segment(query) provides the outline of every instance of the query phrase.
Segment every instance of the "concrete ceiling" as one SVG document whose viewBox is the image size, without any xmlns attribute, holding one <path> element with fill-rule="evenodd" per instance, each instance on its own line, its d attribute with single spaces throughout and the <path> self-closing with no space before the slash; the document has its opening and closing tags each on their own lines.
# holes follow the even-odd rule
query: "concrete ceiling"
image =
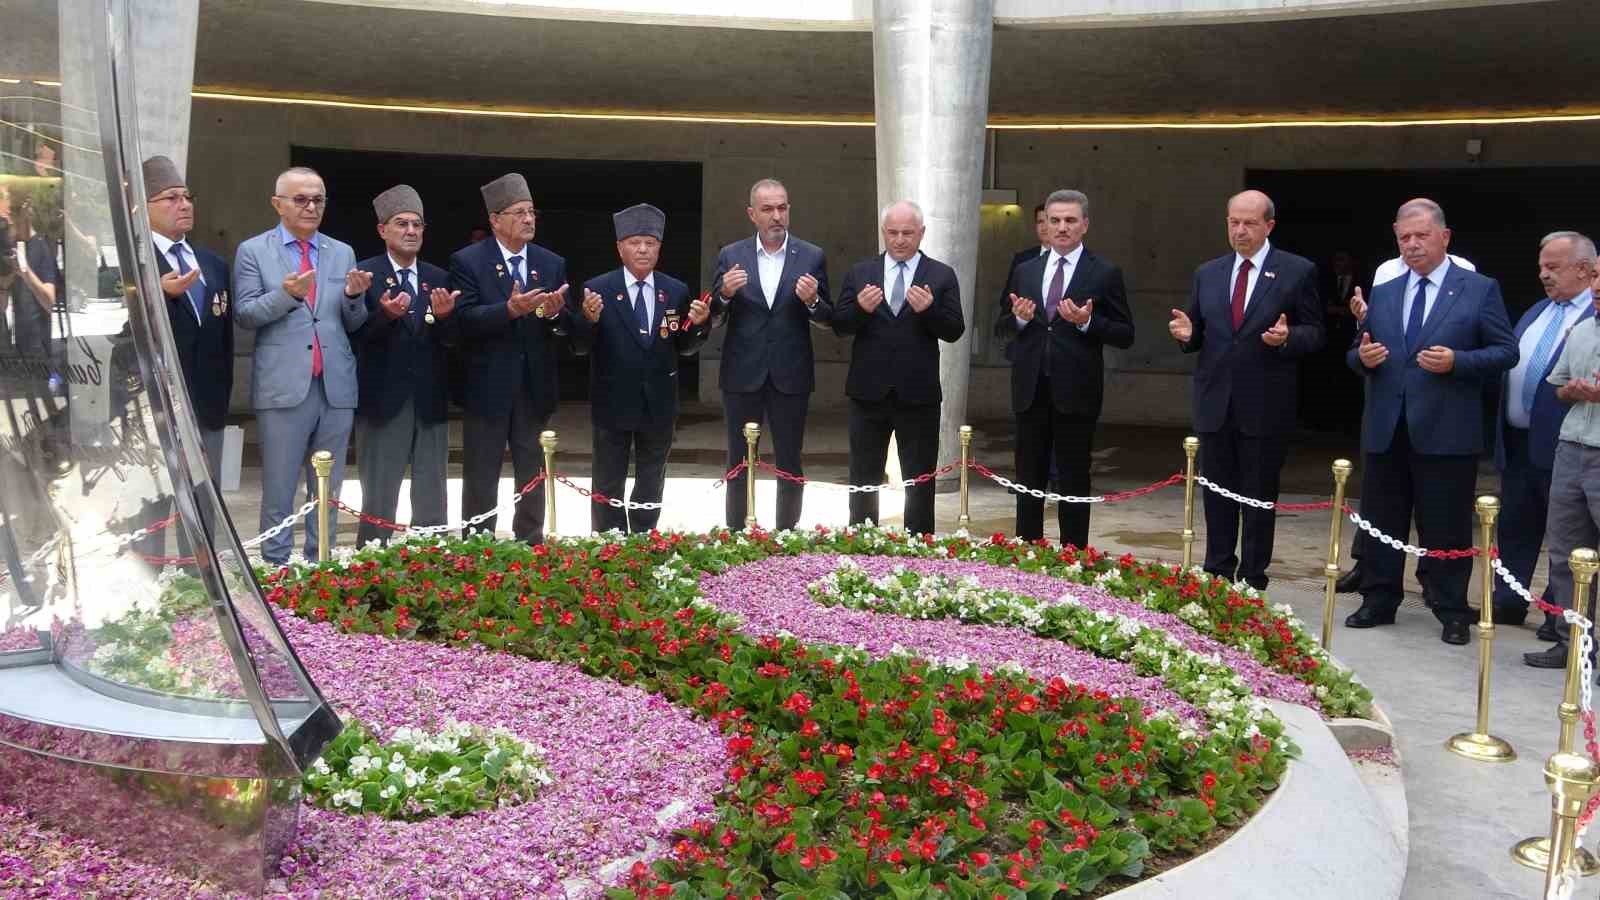
<svg viewBox="0 0 1600 900">
<path fill-rule="evenodd" d="M 860 32 L 796 32 L 561 21 L 372 8 L 296 0 L 201 0 L 196 87 L 263 93 L 541 109 L 750 115 L 871 117 L 873 109 L 871 34 Z M 990 111 L 996 120 L 1058 120 L 1241 116 L 1391 115 L 1599 108 L 1600 56 L 1592 49 L 1600 27 L 1600 4 L 1591 0 L 1559 0 L 1539 4 L 1288 21 L 1089 30 L 996 29 Z"/>
</svg>

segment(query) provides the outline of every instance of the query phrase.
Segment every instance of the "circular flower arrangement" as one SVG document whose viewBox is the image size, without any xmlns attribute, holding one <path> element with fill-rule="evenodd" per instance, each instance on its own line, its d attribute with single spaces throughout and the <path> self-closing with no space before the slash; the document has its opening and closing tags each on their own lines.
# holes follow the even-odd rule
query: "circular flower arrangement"
<svg viewBox="0 0 1600 900">
<path fill-rule="evenodd" d="M 1320 651 L 1285 608 L 1270 608 L 1255 591 L 1170 566 L 1009 540 L 923 539 L 876 528 L 835 532 L 613 536 L 532 547 L 480 539 L 366 549 L 337 562 L 265 575 L 270 599 L 288 613 L 284 627 L 319 684 L 341 710 L 392 742 L 401 727 L 437 731 L 447 719 L 506 729 L 545 748 L 551 781 L 521 805 L 411 823 L 309 808 L 284 872 L 289 892 L 448 896 L 776 896 L 1071 896 L 1110 889 L 1180 860 L 1244 821 L 1275 786 L 1294 750 L 1264 700 L 1289 700 L 1335 715 L 1364 714 L 1371 695 Z"/>
</svg>

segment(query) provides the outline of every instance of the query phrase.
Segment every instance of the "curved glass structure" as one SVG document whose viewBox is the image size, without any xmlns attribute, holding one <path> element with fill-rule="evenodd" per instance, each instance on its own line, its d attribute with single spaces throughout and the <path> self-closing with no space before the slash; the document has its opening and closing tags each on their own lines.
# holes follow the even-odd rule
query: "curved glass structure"
<svg viewBox="0 0 1600 900">
<path fill-rule="evenodd" d="M 228 887 L 259 890 L 294 828 L 300 772 L 340 726 L 274 622 L 206 467 L 172 338 L 144 210 L 126 10 L 122 0 L 62 0 L 55 4 L 7 4 L 0 26 L 0 56 L 22 78 L 0 80 L 0 488 L 0 801 L 105 844 L 197 871 Z"/>
</svg>

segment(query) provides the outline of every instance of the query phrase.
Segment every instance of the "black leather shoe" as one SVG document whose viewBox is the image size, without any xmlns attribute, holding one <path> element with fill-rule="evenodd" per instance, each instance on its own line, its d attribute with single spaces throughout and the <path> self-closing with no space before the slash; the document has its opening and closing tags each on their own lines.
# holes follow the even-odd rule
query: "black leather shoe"
<svg viewBox="0 0 1600 900">
<path fill-rule="evenodd" d="M 1565 623 L 1559 618 L 1546 614 L 1545 619 L 1536 632 L 1536 636 L 1539 640 L 1556 642 L 1563 640 L 1563 633 L 1565 629 Z"/>
<path fill-rule="evenodd" d="M 1531 667 L 1549 669 L 1563 669 L 1567 666 L 1568 644 L 1564 641 L 1558 641 L 1554 645 L 1542 651 L 1531 651 L 1523 654 L 1525 664 Z"/>
<path fill-rule="evenodd" d="M 1525 623 L 1527 615 L 1527 607 L 1518 608 L 1496 604 L 1492 608 L 1492 622 L 1497 625 L 1520 626 Z"/>
<path fill-rule="evenodd" d="M 1468 643 L 1470 636 L 1470 627 L 1467 621 L 1461 620 L 1457 621 L 1443 622 L 1441 639 L 1444 643 L 1454 645 L 1464 645 Z"/>
<path fill-rule="evenodd" d="M 1352 569 L 1338 577 L 1335 584 L 1335 593 L 1346 594 L 1359 592 L 1363 575 L 1359 561 Z"/>
<path fill-rule="evenodd" d="M 1346 627 L 1359 629 L 1370 628 L 1382 625 L 1392 625 L 1395 621 L 1395 609 L 1384 609 L 1363 605 L 1345 619 Z"/>
</svg>

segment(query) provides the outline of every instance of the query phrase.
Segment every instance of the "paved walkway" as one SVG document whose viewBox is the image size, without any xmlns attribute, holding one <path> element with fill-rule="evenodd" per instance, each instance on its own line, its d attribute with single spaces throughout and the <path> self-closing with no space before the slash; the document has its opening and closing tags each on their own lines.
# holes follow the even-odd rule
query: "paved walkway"
<svg viewBox="0 0 1600 900">
<path fill-rule="evenodd" d="M 1473 728 L 1477 648 L 1445 646 L 1414 582 L 1396 626 L 1357 632 L 1336 625 L 1332 649 L 1369 684 L 1396 726 L 1410 812 L 1410 858 L 1405 898 L 1527 898 L 1539 895 L 1543 875 L 1515 864 L 1507 853 L 1514 841 L 1547 830 L 1550 801 L 1541 775 L 1543 759 L 1554 749 L 1562 674 L 1521 665 L 1521 652 L 1546 646 L 1527 627 L 1497 629 L 1491 731 L 1513 743 L 1520 757 L 1508 765 L 1473 764 L 1442 749 L 1448 736 Z M 672 458 L 662 525 L 700 530 L 723 521 L 722 494 L 711 485 L 723 471 L 721 414 L 690 410 L 683 415 Z M 1328 514 L 1299 512 L 1279 518 L 1271 598 L 1290 603 L 1315 634 L 1320 625 Z M 1121 504 L 1095 508 L 1091 539 L 1101 549 L 1169 560 L 1181 556 L 1182 486 Z M 1106 427 L 1099 434 L 1095 471 L 1095 492 L 1130 489 L 1159 480 L 1182 468 L 1181 432 L 1167 429 Z M 1288 502 L 1320 500 L 1331 490 L 1330 460 L 1354 453 L 1354 443 L 1338 437 L 1307 435 L 1295 441 L 1283 481 Z M 807 438 L 807 477 L 824 482 L 845 483 L 847 439 L 844 420 L 814 416 Z M 587 486 L 590 445 L 585 407 L 564 407 L 553 424 L 562 442 L 556 470 Z M 976 480 L 970 501 L 974 533 L 1012 532 L 1015 501 L 996 486 Z M 1009 423 L 978 423 L 974 457 L 1003 473 L 1012 471 Z M 808 488 L 802 525 L 845 523 L 847 494 L 841 488 L 817 485 Z M 245 468 L 240 491 L 226 495 L 242 535 L 257 533 L 259 469 Z M 557 531 L 587 528 L 589 500 L 564 487 L 558 491 Z M 939 529 L 955 528 L 958 496 L 949 491 L 936 498 Z M 775 500 L 773 481 L 765 476 L 758 483 L 758 517 L 771 524 Z M 899 522 L 900 494 L 891 491 L 882 497 L 885 522 Z M 342 499 L 359 507 L 360 495 L 353 465 Z M 451 512 L 459 512 L 459 467 L 451 465 Z M 1487 467 L 1480 477 L 1479 493 L 1496 493 L 1498 481 Z M 1339 597 L 1336 622 L 1356 607 L 1359 597 Z M 355 524 L 346 518 L 340 529 L 341 542 L 354 541 Z M 1600 878 L 1583 883 L 1577 896 L 1595 896 Z M 1473 605 L 1481 593 L 1481 568 L 1474 575 Z M 502 481 L 502 496 L 509 498 L 512 488 L 508 477 Z M 1197 511 L 1196 525 L 1203 543 L 1203 516 Z M 247 428 L 247 461 L 253 433 Z M 409 514 L 403 497 L 400 520 Z M 451 446 L 459 448 L 458 427 Z"/>
</svg>

